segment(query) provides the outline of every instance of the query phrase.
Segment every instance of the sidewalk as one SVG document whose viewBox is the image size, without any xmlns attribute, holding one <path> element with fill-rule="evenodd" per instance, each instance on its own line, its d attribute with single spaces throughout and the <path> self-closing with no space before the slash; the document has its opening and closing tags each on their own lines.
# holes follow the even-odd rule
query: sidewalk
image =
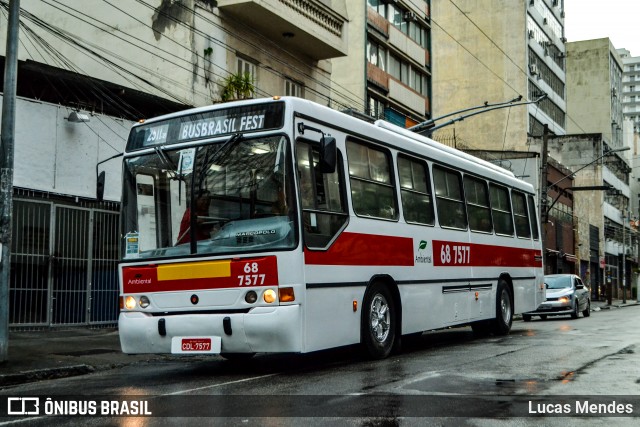
<svg viewBox="0 0 640 427">
<path fill-rule="evenodd" d="M 116 328 L 98 329 L 76 328 L 63 330 L 49 329 L 40 331 L 18 332 L 10 332 L 8 350 L 8 361 L 0 364 L 0 389 L 8 386 L 41 380 L 80 375 L 96 371 L 118 368 L 130 364 L 152 360 L 167 359 L 173 357 L 169 355 L 146 354 L 142 355 L 128 355 L 121 352 L 118 332 Z"/>
<path fill-rule="evenodd" d="M 597 311 L 605 309 L 614 309 L 621 308 L 629 306 L 639 305 L 640 303 L 634 299 L 627 299 L 625 304 L 622 300 L 617 300 L 613 299 L 611 305 L 608 304 L 606 300 L 595 301 L 591 300 L 591 311 Z"/>
<path fill-rule="evenodd" d="M 62 330 L 50 329 L 32 332 L 11 332 L 9 340 L 8 361 L 0 364 L 0 389 L 18 384 L 49 379 L 80 375 L 102 370 L 112 369 L 131 364 L 157 360 L 169 360 L 177 356 L 152 354 L 128 355 L 121 352 L 117 328 L 97 329 L 76 328 Z M 634 300 L 628 300 L 626 304 L 619 300 L 614 300 L 610 306 L 604 301 L 592 301 L 591 308 L 592 312 L 620 308 L 639 304 Z"/>
</svg>

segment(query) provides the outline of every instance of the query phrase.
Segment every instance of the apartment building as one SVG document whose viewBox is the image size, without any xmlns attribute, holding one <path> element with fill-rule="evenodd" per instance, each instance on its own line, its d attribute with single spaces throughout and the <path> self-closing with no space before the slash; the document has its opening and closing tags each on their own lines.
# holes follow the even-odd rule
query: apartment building
<svg viewBox="0 0 640 427">
<path fill-rule="evenodd" d="M 334 84 L 335 99 L 357 111 L 364 112 L 373 118 L 382 118 L 400 126 L 408 127 L 431 117 L 431 39 L 430 0 L 355 0 L 347 2 L 349 21 L 349 54 L 345 57 L 332 59 L 332 76 Z M 344 93 L 357 98 L 359 102 L 353 103 L 348 99 L 344 99 Z"/>
<path fill-rule="evenodd" d="M 21 0 L 14 185 L 13 237 L 10 294 L 10 323 L 12 327 L 36 327 L 87 324 L 114 324 L 118 311 L 116 269 L 119 245 L 118 224 L 121 167 L 118 161 L 100 163 L 123 150 L 132 121 L 220 101 L 227 76 L 249 73 L 254 89 L 250 96 L 296 95 L 332 106 L 331 58 L 348 55 L 347 22 L 346 0 L 266 0 L 256 1 L 222 0 L 198 0 L 139 2 L 116 0 L 110 2 L 61 0 L 50 2 Z M 96 201 L 96 165 L 106 172 L 105 202 Z M 0 33 L 0 66 L 4 69 L 6 31 Z M 0 14 L 0 26 L 6 28 L 7 13 Z"/>
<path fill-rule="evenodd" d="M 561 135 L 565 133 L 566 121 L 566 57 L 564 31 L 564 2 L 560 0 L 526 0 L 516 1 L 494 0 L 460 0 L 455 2 L 434 2 L 432 6 L 433 46 L 434 65 L 433 96 L 435 117 L 478 106 L 515 100 L 533 101 L 546 94 L 546 98 L 537 103 L 487 112 L 455 124 L 455 133 L 459 139 L 466 141 L 475 149 L 527 151 L 527 135 L 542 135 L 545 123 L 552 134 Z M 449 127 L 435 133 L 436 139 L 446 137 L 454 127 Z"/>
<path fill-rule="evenodd" d="M 630 225 L 631 193 L 630 184 L 632 171 L 631 164 L 632 151 L 628 140 L 624 137 L 623 90 L 623 61 L 608 38 L 567 43 L 567 92 L 570 120 L 567 125 L 567 132 L 576 136 L 575 141 L 566 141 L 561 149 L 564 153 L 562 163 L 572 169 L 599 158 L 603 158 L 601 169 L 592 173 L 582 174 L 576 177 L 576 186 L 604 185 L 612 190 L 583 193 L 575 202 L 576 210 L 586 216 L 601 209 L 601 219 L 593 217 L 590 224 L 599 228 L 600 239 L 604 244 L 602 256 L 606 281 L 612 284 L 616 297 L 621 297 L 623 283 L 628 292 L 631 279 L 631 267 L 636 264 L 636 256 L 630 243 L 632 236 Z M 580 135 L 597 134 L 601 142 L 597 145 L 582 141 Z M 612 154 L 604 156 L 608 151 Z"/>
</svg>

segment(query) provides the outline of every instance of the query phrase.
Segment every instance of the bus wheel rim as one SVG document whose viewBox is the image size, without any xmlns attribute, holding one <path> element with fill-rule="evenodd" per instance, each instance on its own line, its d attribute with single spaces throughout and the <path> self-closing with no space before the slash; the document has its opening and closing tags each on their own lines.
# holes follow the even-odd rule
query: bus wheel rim
<svg viewBox="0 0 640 427">
<path fill-rule="evenodd" d="M 389 335 L 390 327 L 390 315 L 389 306 L 385 297 L 380 294 L 376 294 L 371 303 L 370 310 L 370 327 L 373 338 L 378 342 L 383 343 Z"/>
<path fill-rule="evenodd" d="M 507 292 L 503 290 L 502 294 L 501 295 L 501 307 L 502 317 L 505 323 L 509 322 L 509 321 L 511 317 L 511 306 L 509 296 Z"/>
</svg>

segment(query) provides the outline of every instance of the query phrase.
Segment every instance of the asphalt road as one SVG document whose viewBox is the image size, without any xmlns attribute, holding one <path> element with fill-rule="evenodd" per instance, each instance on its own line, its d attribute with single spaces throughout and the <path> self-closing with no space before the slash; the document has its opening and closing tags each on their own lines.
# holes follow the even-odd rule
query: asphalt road
<svg viewBox="0 0 640 427">
<path fill-rule="evenodd" d="M 123 368 L 77 377 L 21 385 L 3 391 L 3 395 L 51 397 L 55 400 L 95 401 L 97 416 L 104 401 L 115 400 L 110 413 L 122 413 L 122 401 L 128 405 L 124 413 L 132 414 L 133 402 L 143 401 L 142 409 L 154 413 L 151 417 L 52 417 L 42 416 L 0 418 L 0 425 L 142 425 L 479 425 L 608 425 L 615 420 L 618 425 L 635 425 L 640 415 L 640 360 L 636 353 L 640 347 L 640 306 L 594 312 L 591 317 L 574 320 L 567 317 L 515 322 L 510 335 L 503 337 L 475 338 L 468 327 L 425 333 L 419 338 L 404 344 L 403 352 L 380 361 L 367 360 L 353 347 L 302 355 L 259 355 L 243 362 L 230 362 L 217 358 L 191 357 L 181 362 L 165 361 L 127 366 Z M 59 406 L 60 414 L 71 409 Z"/>
</svg>

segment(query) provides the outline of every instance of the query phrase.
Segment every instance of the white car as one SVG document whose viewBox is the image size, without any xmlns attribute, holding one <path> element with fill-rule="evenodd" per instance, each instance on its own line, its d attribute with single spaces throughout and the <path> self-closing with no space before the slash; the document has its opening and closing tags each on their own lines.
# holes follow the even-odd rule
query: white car
<svg viewBox="0 0 640 427">
<path fill-rule="evenodd" d="M 588 287 L 584 285 L 580 277 L 571 274 L 544 275 L 544 281 L 546 289 L 546 301 L 539 305 L 535 311 L 522 314 L 524 321 L 530 321 L 532 316 L 536 315 L 544 320 L 550 315 L 570 315 L 574 319 L 579 317 L 580 312 L 587 318 L 590 314 L 590 291 Z"/>
</svg>

